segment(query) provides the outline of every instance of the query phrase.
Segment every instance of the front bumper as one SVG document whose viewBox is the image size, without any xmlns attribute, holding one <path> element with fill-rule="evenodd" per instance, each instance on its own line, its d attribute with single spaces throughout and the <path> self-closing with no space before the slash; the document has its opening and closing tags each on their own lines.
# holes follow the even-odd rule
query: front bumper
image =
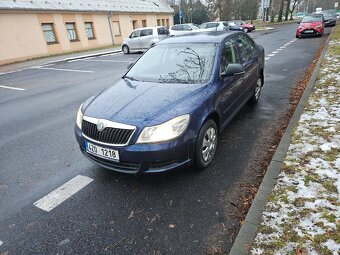
<svg viewBox="0 0 340 255">
<path fill-rule="evenodd" d="M 296 34 L 298 37 L 306 37 L 315 36 L 319 36 L 323 34 L 323 30 L 321 29 L 315 29 L 309 28 L 311 29 L 307 29 L 299 30 L 297 31 Z M 312 32 L 309 32 L 310 31 Z"/>
<path fill-rule="evenodd" d="M 117 162 L 99 157 L 86 152 L 85 147 L 85 141 L 88 141 L 82 134 L 81 130 L 75 125 L 75 135 L 80 147 L 81 152 L 91 161 L 105 168 L 119 172 L 132 174 L 147 173 L 159 173 L 168 171 L 190 165 L 193 157 L 195 142 L 193 139 L 187 140 L 183 137 L 176 140 L 155 144 L 134 144 L 120 147 L 118 146 L 109 146 L 91 141 L 88 142 L 110 149 L 118 150 L 120 159 L 119 162 Z"/>
</svg>

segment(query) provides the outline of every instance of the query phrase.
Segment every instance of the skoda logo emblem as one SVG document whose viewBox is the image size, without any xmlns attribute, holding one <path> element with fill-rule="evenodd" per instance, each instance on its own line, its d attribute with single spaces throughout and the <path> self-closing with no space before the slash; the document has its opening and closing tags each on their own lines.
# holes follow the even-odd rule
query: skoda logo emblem
<svg viewBox="0 0 340 255">
<path fill-rule="evenodd" d="M 99 121 L 97 124 L 97 129 L 99 132 L 103 131 L 105 127 L 103 122 Z"/>
</svg>

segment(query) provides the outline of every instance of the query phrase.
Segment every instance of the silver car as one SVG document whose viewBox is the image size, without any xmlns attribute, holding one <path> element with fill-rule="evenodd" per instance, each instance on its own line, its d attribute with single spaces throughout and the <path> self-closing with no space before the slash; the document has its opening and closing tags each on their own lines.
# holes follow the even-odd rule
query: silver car
<svg viewBox="0 0 340 255">
<path fill-rule="evenodd" d="M 125 38 L 122 43 L 122 50 L 124 54 L 128 54 L 132 51 L 141 51 L 149 49 L 151 47 L 160 41 L 168 37 L 169 37 L 169 32 L 167 28 L 162 26 L 157 26 L 159 27 L 148 27 L 140 28 L 135 30 L 130 34 L 129 38 Z"/>
</svg>

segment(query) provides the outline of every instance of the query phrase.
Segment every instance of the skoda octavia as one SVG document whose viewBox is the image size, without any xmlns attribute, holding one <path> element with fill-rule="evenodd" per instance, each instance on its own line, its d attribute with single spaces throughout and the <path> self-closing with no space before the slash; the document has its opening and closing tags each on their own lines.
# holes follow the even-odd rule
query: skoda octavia
<svg viewBox="0 0 340 255">
<path fill-rule="evenodd" d="M 90 160 L 103 167 L 125 173 L 153 173 L 162 172 L 189 165 L 195 165 L 199 170 L 207 167 L 213 160 L 218 142 L 218 135 L 246 102 L 257 103 L 263 85 L 264 49 L 258 45 L 247 35 L 241 32 L 216 32 L 212 33 L 202 33 L 165 39 L 150 49 L 135 62 L 117 83 L 85 101 L 79 108 L 75 128 L 75 134 L 83 154 Z"/>
</svg>

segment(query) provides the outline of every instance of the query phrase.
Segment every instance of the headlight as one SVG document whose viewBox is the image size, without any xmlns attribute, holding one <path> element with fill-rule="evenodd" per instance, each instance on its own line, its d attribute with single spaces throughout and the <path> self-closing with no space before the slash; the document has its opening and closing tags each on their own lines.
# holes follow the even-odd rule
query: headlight
<svg viewBox="0 0 340 255">
<path fill-rule="evenodd" d="M 77 125 L 79 129 L 83 129 L 82 128 L 83 114 L 81 110 L 83 105 L 84 104 L 81 104 L 77 113 L 76 122 Z"/>
<path fill-rule="evenodd" d="M 322 26 L 323 25 L 320 25 L 316 26 L 316 28 L 321 28 Z"/>
<path fill-rule="evenodd" d="M 175 138 L 181 136 L 179 135 L 183 134 L 189 124 L 190 116 L 191 115 L 187 114 L 175 118 L 168 121 L 162 124 L 155 126 L 145 127 L 139 137 L 136 143 L 153 143 L 167 141 Z"/>
</svg>

